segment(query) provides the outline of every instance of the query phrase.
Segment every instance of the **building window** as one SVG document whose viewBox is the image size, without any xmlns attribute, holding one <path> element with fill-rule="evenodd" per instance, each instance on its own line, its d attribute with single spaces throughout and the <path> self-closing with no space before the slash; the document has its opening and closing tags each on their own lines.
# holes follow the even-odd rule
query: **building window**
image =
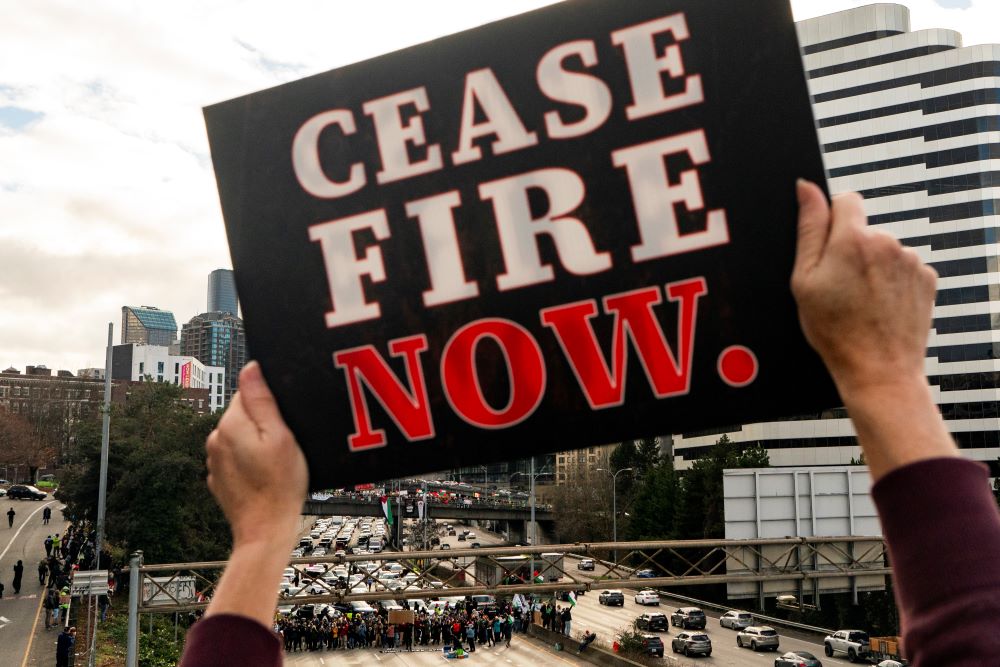
<svg viewBox="0 0 1000 667">
<path fill-rule="evenodd" d="M 161 375 L 164 371 L 164 362 L 160 361 L 161 362 L 157 362 L 157 372 Z"/>
<path fill-rule="evenodd" d="M 144 362 L 139 362 L 139 366 L 138 368 L 139 374 L 141 377 L 144 373 Z"/>
<path fill-rule="evenodd" d="M 174 373 L 177 374 L 179 373 L 179 366 L 180 366 L 179 362 L 175 362 L 175 368 Z"/>
</svg>

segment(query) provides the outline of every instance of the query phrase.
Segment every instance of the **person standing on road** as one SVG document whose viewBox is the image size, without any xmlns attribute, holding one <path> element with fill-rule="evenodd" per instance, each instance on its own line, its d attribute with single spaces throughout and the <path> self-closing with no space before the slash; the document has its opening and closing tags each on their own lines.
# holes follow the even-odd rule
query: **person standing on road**
<svg viewBox="0 0 1000 667">
<path fill-rule="evenodd" d="M 46 553 L 46 557 L 50 558 L 52 554 L 53 544 L 53 540 L 51 535 L 48 535 L 44 541 L 44 546 Z"/>
<path fill-rule="evenodd" d="M 9 528 L 12 528 L 14 520 L 16 513 L 12 506 L 7 513 L 8 518 Z"/>
<path fill-rule="evenodd" d="M 15 595 L 20 593 L 21 585 L 24 567 L 22 561 L 19 559 L 13 569 L 14 571 L 14 577 L 12 582 L 12 586 Z"/>
<path fill-rule="evenodd" d="M 56 667 L 69 667 L 70 663 L 70 659 L 75 645 L 76 635 L 76 627 L 71 627 L 65 630 L 59 635 L 57 643 Z"/>
<path fill-rule="evenodd" d="M 43 603 L 45 611 L 45 629 L 48 630 L 54 626 L 58 619 L 56 613 L 58 609 L 58 595 L 53 587 L 47 590 Z"/>
<path fill-rule="evenodd" d="M 39 583 L 42 587 L 45 585 L 48 572 L 47 562 L 44 558 L 39 561 L 37 571 L 38 569 Z"/>
<path fill-rule="evenodd" d="M 571 607 L 567 606 L 562 610 L 563 631 L 566 636 L 571 636 L 571 626 L 572 620 Z"/>
<path fill-rule="evenodd" d="M 43 525 L 48 525 L 51 518 L 51 507 L 45 507 L 43 511 L 43 516 L 42 514 L 43 521 Z"/>
</svg>

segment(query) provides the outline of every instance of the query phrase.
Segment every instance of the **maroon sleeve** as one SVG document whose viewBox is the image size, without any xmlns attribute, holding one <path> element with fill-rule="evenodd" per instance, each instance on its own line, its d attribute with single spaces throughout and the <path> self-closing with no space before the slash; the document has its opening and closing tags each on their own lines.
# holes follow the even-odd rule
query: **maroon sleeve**
<svg viewBox="0 0 1000 667">
<path fill-rule="evenodd" d="M 252 619 L 236 615 L 220 614 L 205 618 L 195 623 L 187 634 L 185 649 L 179 667 L 225 667 L 237 665 L 244 667 L 282 667 L 282 648 L 278 637 L 271 631 Z"/>
<path fill-rule="evenodd" d="M 989 487 L 985 466 L 960 458 L 943 458 L 918 462 L 891 472 L 875 484 L 872 493 L 880 515 L 894 574 L 895 593 L 901 616 L 904 647 L 913 667 L 926 667 L 930 665 L 971 666 L 998 664 L 1000 657 L 1000 511 Z"/>
</svg>

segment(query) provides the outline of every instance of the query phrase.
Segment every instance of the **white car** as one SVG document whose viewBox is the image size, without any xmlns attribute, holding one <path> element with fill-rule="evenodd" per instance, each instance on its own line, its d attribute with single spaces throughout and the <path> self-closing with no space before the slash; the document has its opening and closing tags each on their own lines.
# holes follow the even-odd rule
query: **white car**
<svg viewBox="0 0 1000 667">
<path fill-rule="evenodd" d="M 753 624 L 753 618 L 751 614 L 743 611 L 732 610 L 727 612 L 720 617 L 720 626 L 724 628 L 728 628 L 736 630 L 742 630 Z"/>
<path fill-rule="evenodd" d="M 658 593 L 652 590 L 644 590 L 637 593 L 634 597 L 634 603 L 641 605 L 649 605 L 660 606 L 660 599 Z"/>
</svg>

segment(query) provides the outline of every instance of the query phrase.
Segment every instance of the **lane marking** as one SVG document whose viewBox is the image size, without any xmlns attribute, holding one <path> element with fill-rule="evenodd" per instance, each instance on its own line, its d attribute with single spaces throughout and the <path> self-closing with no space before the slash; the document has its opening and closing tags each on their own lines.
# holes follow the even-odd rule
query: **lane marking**
<svg viewBox="0 0 1000 667">
<path fill-rule="evenodd" d="M 29 641 L 27 645 L 21 667 L 26 667 L 30 656 L 31 650 L 37 627 L 42 607 L 43 599 L 40 597 L 36 612 L 35 617 L 29 637 Z"/>
<path fill-rule="evenodd" d="M 24 520 L 15 533 L 4 550 L 0 554 L 0 560 L 2 560 L 22 531 L 28 524 L 31 518 L 33 518 L 38 512 L 43 510 L 46 507 L 59 501 L 52 500 L 42 505 L 37 508 Z"/>
</svg>

